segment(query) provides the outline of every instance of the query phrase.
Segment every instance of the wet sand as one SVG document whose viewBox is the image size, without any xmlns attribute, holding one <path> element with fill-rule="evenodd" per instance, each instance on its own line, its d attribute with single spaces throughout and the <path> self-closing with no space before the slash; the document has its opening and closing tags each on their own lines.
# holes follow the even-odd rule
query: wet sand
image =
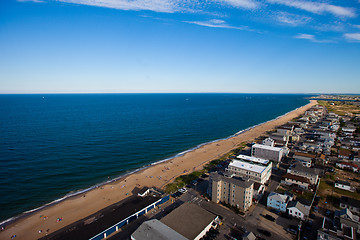
<svg viewBox="0 0 360 240">
<path fill-rule="evenodd" d="M 227 139 L 221 140 L 207 144 L 183 155 L 162 163 L 157 164 L 125 177 L 117 181 L 102 186 L 80 195 L 68 199 L 23 217 L 8 225 L 4 231 L 0 232 L 0 239 L 10 239 L 12 235 L 16 235 L 16 239 L 22 239 L 26 240 L 37 239 L 97 212 L 106 207 L 126 198 L 132 194 L 132 190 L 136 187 L 141 188 L 145 186 L 161 188 L 182 174 L 191 172 L 197 170 L 201 170 L 206 163 L 219 157 L 240 146 L 242 142 L 252 142 L 254 139 L 302 114 L 308 109 L 318 103 L 311 99 L 310 103 L 287 114 L 274 120 L 262 124 L 240 134 Z"/>
</svg>

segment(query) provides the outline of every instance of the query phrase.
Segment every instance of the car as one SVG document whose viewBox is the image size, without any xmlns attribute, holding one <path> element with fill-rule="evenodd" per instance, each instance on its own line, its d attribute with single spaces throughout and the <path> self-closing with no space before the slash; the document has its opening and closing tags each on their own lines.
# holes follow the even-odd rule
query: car
<svg viewBox="0 0 360 240">
<path fill-rule="evenodd" d="M 297 235 L 297 230 L 291 228 L 287 228 L 286 231 L 292 234 Z"/>
<path fill-rule="evenodd" d="M 257 229 L 259 233 L 260 233 L 266 236 L 270 237 L 271 235 L 272 234 L 268 231 L 263 229 Z"/>
<path fill-rule="evenodd" d="M 272 216 L 268 214 L 264 216 L 265 218 L 271 221 L 275 221 L 275 218 Z"/>
<path fill-rule="evenodd" d="M 186 193 L 188 191 L 187 188 L 184 187 L 184 188 L 179 189 L 178 191 L 182 193 Z"/>
</svg>

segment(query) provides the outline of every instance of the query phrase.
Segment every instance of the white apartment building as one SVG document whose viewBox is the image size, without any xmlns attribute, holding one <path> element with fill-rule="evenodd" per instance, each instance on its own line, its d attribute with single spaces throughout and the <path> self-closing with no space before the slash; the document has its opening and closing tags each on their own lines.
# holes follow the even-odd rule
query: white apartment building
<svg viewBox="0 0 360 240">
<path fill-rule="evenodd" d="M 251 155 L 254 157 L 270 160 L 276 163 L 276 166 L 280 161 L 284 154 L 284 149 L 282 148 L 277 147 L 273 147 L 265 145 L 257 144 L 255 144 L 252 146 Z"/>
<path fill-rule="evenodd" d="M 229 173 L 239 177 L 246 178 L 248 178 L 252 180 L 261 184 L 264 184 L 270 179 L 272 167 L 272 162 L 268 160 L 263 159 L 250 156 L 242 155 L 238 155 L 229 165 L 227 169 Z"/>
</svg>

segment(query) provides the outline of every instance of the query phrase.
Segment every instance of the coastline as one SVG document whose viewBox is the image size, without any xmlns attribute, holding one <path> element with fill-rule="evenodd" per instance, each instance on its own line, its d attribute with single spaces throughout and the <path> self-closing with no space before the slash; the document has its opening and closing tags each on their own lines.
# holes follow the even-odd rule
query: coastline
<svg viewBox="0 0 360 240">
<path fill-rule="evenodd" d="M 270 130 L 300 115 L 318 102 L 310 99 L 310 103 L 269 121 L 256 125 L 240 131 L 228 137 L 204 143 L 183 152 L 179 153 L 174 156 L 145 166 L 127 173 L 114 179 L 96 185 L 83 190 L 68 194 L 63 197 L 38 208 L 28 211 L 17 217 L 5 220 L 8 224 L 5 231 L 0 232 L 0 239 L 8 239 L 13 235 L 17 235 L 17 239 L 37 239 L 62 228 L 72 223 L 80 220 L 100 210 L 124 199 L 131 195 L 131 192 L 135 187 L 140 188 L 144 186 L 161 188 L 183 173 L 190 172 L 201 169 L 204 164 L 219 157 L 235 148 L 243 142 L 248 142 Z M 63 218 L 63 221 L 56 221 L 57 218 Z M 41 234 L 38 230 L 42 230 Z"/>
</svg>

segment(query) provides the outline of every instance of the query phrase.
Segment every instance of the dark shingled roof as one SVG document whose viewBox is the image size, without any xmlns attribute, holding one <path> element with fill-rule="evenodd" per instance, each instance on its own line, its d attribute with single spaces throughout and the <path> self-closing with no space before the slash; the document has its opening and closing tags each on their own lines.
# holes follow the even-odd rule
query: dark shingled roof
<svg viewBox="0 0 360 240">
<path fill-rule="evenodd" d="M 301 176 L 295 175 L 288 173 L 282 176 L 284 178 L 291 179 L 302 182 L 310 184 L 310 183 L 309 179 Z"/>
<path fill-rule="evenodd" d="M 355 207 L 360 208 L 360 200 L 355 199 L 347 197 L 342 196 L 340 199 L 340 203 L 341 203 Z"/>
</svg>

